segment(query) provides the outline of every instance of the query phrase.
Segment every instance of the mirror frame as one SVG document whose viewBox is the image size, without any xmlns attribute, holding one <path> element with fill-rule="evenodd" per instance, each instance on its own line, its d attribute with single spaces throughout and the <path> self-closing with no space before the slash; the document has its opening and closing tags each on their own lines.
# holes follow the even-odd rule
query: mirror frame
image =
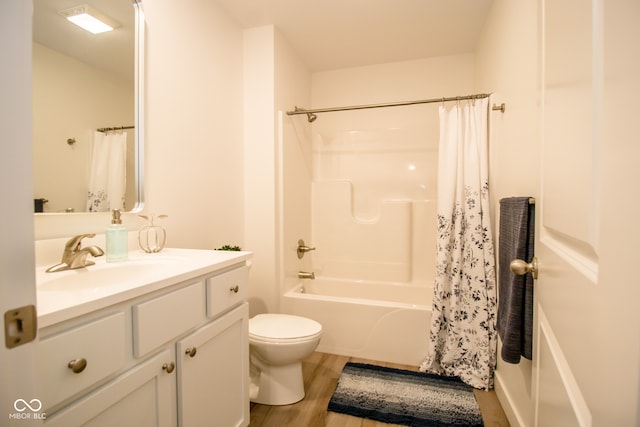
<svg viewBox="0 0 640 427">
<path fill-rule="evenodd" d="M 136 202 L 130 212 L 138 212 L 142 211 L 144 204 L 144 95 L 144 85 L 145 27 L 145 21 L 142 0 L 132 0 L 135 11 L 135 36 L 134 41 L 135 45 L 134 62 L 134 115 L 135 165 L 135 198 Z"/>
<path fill-rule="evenodd" d="M 134 164 L 134 182 L 135 202 L 133 207 L 124 213 L 133 213 L 142 212 L 144 205 L 144 98 L 145 44 L 145 19 L 142 0 L 131 0 L 134 11 L 134 20 L 135 24 L 134 33 L 134 141 L 135 145 L 134 150 L 135 155 Z M 35 217 L 42 216 L 50 216 L 64 214 L 93 214 L 101 212 L 94 212 L 79 211 L 75 212 L 42 212 L 34 213 Z"/>
</svg>

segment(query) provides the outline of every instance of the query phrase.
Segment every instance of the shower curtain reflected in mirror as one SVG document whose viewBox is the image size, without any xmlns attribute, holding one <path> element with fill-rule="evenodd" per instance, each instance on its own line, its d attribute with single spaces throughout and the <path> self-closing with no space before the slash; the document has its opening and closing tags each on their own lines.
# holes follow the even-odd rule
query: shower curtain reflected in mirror
<svg viewBox="0 0 640 427">
<path fill-rule="evenodd" d="M 493 388 L 493 374 L 496 362 L 496 288 L 494 247 L 490 228 L 488 182 L 488 125 L 487 120 L 489 99 L 483 99 L 460 103 L 449 110 L 440 106 L 440 137 L 438 167 L 438 231 L 433 310 L 429 335 L 430 351 L 420 367 L 421 370 L 442 375 L 459 377 L 468 384 L 479 389 L 487 390 Z"/>
<path fill-rule="evenodd" d="M 96 131 L 90 149 L 90 163 L 87 208 L 87 212 L 103 212 L 115 209 L 126 210 L 124 205 L 126 186 L 126 150 L 127 132 L 111 132 L 105 133 Z"/>
</svg>

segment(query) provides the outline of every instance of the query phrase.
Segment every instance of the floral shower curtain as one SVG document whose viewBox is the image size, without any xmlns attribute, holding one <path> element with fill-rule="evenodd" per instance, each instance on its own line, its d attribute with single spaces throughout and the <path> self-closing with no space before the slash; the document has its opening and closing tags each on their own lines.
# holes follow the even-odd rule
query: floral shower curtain
<svg viewBox="0 0 640 427">
<path fill-rule="evenodd" d="M 90 212 L 102 212 L 117 209 L 124 210 L 126 183 L 126 150 L 127 132 L 113 133 L 95 132 L 90 151 L 89 189 L 86 210 Z"/>
<path fill-rule="evenodd" d="M 432 319 L 429 336 L 430 350 L 419 370 L 447 376 L 458 376 L 466 383 L 478 389 L 487 390 L 493 388 L 493 373 L 496 362 L 496 288 L 494 248 L 490 228 L 488 182 L 488 128 L 487 119 L 489 100 L 485 98 L 462 103 L 447 111 L 444 106 L 440 107 L 440 136 L 438 174 L 438 232 L 436 270 Z"/>
</svg>

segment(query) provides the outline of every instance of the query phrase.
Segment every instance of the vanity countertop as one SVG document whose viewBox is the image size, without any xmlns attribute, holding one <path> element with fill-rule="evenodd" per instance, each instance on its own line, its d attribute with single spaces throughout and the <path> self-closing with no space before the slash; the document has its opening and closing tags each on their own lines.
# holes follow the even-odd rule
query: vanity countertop
<svg viewBox="0 0 640 427">
<path fill-rule="evenodd" d="M 52 273 L 45 273 L 47 266 L 36 267 L 36 285 L 38 320 L 39 329 L 162 289 L 175 284 L 240 263 L 244 263 L 251 258 L 252 253 L 243 251 L 220 251 L 214 250 L 165 248 L 160 253 L 146 253 L 142 251 L 130 251 L 128 260 L 119 262 L 107 263 L 105 257 L 91 258 L 95 265 L 78 269 Z"/>
</svg>

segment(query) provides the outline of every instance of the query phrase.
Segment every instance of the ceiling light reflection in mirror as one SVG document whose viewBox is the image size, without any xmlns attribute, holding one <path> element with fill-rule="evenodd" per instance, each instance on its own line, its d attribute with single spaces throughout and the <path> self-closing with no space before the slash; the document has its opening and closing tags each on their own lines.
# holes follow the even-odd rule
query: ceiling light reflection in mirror
<svg viewBox="0 0 640 427">
<path fill-rule="evenodd" d="M 58 13 L 74 24 L 94 34 L 98 34 L 109 31 L 112 31 L 119 26 L 116 22 L 111 19 L 104 14 L 92 8 L 88 4 L 84 4 L 60 11 Z"/>
</svg>

